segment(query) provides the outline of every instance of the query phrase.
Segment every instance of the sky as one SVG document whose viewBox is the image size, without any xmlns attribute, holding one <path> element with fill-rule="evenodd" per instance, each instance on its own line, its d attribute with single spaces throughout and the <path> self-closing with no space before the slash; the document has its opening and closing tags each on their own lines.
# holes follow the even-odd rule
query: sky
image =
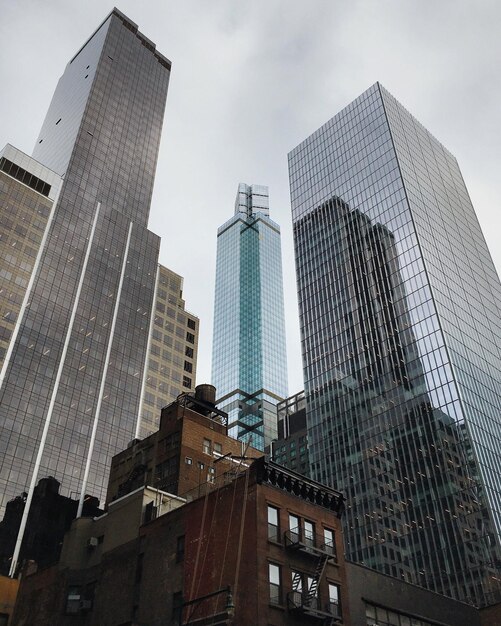
<svg viewBox="0 0 501 626">
<path fill-rule="evenodd" d="M 162 238 L 160 262 L 183 276 L 186 308 L 201 318 L 197 383 L 210 382 L 211 349 L 217 227 L 232 216 L 238 182 L 269 185 L 271 218 L 281 225 L 290 395 L 303 388 L 287 165 L 287 153 L 377 80 L 381 83 L 456 156 L 499 274 L 501 267 L 501 71 L 501 3 L 495 0 L 188 0 L 124 0 L 116 4 L 173 63 L 149 227 Z M 0 149 L 8 142 L 30 155 L 59 77 L 67 63 L 113 7 L 100 0 L 0 0 Z"/>
</svg>

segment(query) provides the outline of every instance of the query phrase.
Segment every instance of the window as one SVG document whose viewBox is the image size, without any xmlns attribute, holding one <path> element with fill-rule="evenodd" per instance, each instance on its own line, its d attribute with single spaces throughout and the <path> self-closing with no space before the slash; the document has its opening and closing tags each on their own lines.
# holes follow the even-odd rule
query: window
<svg viewBox="0 0 501 626">
<path fill-rule="evenodd" d="M 144 511 L 143 523 L 147 523 L 157 518 L 157 507 L 155 507 L 154 502 L 155 501 L 151 501 L 145 506 Z"/>
<path fill-rule="evenodd" d="M 176 549 L 176 563 L 180 563 L 184 560 L 185 542 L 185 537 L 184 535 L 177 538 Z"/>
<path fill-rule="evenodd" d="M 308 520 L 304 520 L 304 541 L 305 545 L 314 547 L 315 543 L 315 531 L 314 524 Z"/>
<path fill-rule="evenodd" d="M 185 350 L 185 356 L 190 357 L 188 358 L 193 358 L 194 354 L 194 350 L 192 348 L 188 347 L 186 347 Z"/>
<path fill-rule="evenodd" d="M 222 444 L 215 442 L 214 443 L 213 448 L 214 452 L 219 453 L 217 454 L 222 454 Z"/>
<path fill-rule="evenodd" d="M 196 324 L 195 320 L 188 318 L 187 323 L 187 325 L 190 329 L 195 330 L 196 328 Z"/>
<path fill-rule="evenodd" d="M 143 567 L 144 553 L 142 553 L 138 555 L 136 564 L 135 581 L 136 584 L 140 583 L 142 576 L 143 571 Z"/>
<path fill-rule="evenodd" d="M 211 441 L 208 439 L 204 438 L 203 441 L 203 452 L 206 454 L 211 454 Z"/>
<path fill-rule="evenodd" d="M 302 593 L 303 589 L 303 575 L 302 573 L 297 571 L 291 570 L 292 582 L 292 590 L 296 592 Z"/>
<path fill-rule="evenodd" d="M 293 604 L 296 606 L 308 606 L 315 609 L 320 608 L 318 589 L 316 579 L 301 572 L 292 570 L 291 572 L 292 580 L 292 592 L 291 596 Z"/>
<path fill-rule="evenodd" d="M 333 584 L 329 582 L 328 587 L 329 598 L 328 605 L 328 612 L 336 616 L 341 616 L 340 610 L 339 603 L 339 589 L 338 585 Z"/>
<path fill-rule="evenodd" d="M 186 334 L 186 339 L 189 343 L 194 344 L 195 342 L 195 337 L 192 333 L 188 332 Z"/>
<path fill-rule="evenodd" d="M 182 592 L 177 592 L 173 594 L 172 601 L 172 621 L 173 625 L 178 626 L 182 623 L 183 603 L 183 599 Z"/>
<path fill-rule="evenodd" d="M 177 457 L 173 456 L 159 464 L 155 468 L 155 480 L 159 481 L 165 478 L 171 477 L 177 474 L 178 468 L 177 463 Z"/>
<path fill-rule="evenodd" d="M 272 506 L 268 506 L 268 539 L 272 541 L 278 542 L 280 540 L 279 525 L 279 510 Z"/>
<path fill-rule="evenodd" d="M 193 461 L 191 457 L 185 457 L 185 464 L 190 465 L 192 465 Z"/>
<path fill-rule="evenodd" d="M 81 592 L 81 588 L 78 586 L 69 586 L 68 589 L 66 607 L 66 614 L 76 614 L 80 611 Z"/>
<path fill-rule="evenodd" d="M 188 362 L 189 361 L 184 361 L 184 370 L 187 372 L 192 373 L 193 367 L 192 363 Z"/>
<path fill-rule="evenodd" d="M 93 581 L 85 585 L 85 597 L 87 609 L 91 609 L 92 608 L 94 603 L 95 593 L 97 585 L 97 581 Z M 0 624 L 1 626 L 1 621 Z"/>
<path fill-rule="evenodd" d="M 324 545 L 323 547 L 325 552 L 331 555 L 335 556 L 335 547 L 334 532 L 330 529 L 324 528 L 323 533 L 324 531 Z"/>
<path fill-rule="evenodd" d="M 186 376 L 183 376 L 183 386 L 189 388 L 191 388 L 192 384 L 192 379 Z"/>
<path fill-rule="evenodd" d="M 316 586 L 313 593 L 309 598 L 309 606 L 313 608 L 319 608 L 318 590 L 318 586 Z M 314 578 L 310 576 L 307 576 L 306 578 L 308 594 L 310 594 L 310 590 L 312 590 L 312 587 L 314 583 Z"/>
<path fill-rule="evenodd" d="M 269 562 L 269 582 L 270 604 L 281 604 L 281 570 L 280 566 Z"/>
<path fill-rule="evenodd" d="M 289 514 L 289 524 L 290 538 L 292 543 L 297 543 L 300 539 L 300 521 L 298 516 L 292 514 Z"/>
</svg>

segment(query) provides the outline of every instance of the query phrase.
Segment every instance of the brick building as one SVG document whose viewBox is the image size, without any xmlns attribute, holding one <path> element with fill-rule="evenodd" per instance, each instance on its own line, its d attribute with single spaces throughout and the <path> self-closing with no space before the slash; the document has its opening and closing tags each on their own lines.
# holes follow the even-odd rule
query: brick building
<svg viewBox="0 0 501 626">
<path fill-rule="evenodd" d="M 344 506 L 343 494 L 263 458 L 252 459 L 257 451 L 247 448 L 242 455 L 242 444 L 226 435 L 225 415 L 213 408 L 214 389 L 201 387 L 196 395 L 184 396 L 162 411 L 160 431 L 142 441 L 136 441 L 114 459 L 105 514 L 97 518 L 77 518 L 66 535 L 59 564 L 31 574 L 26 571 L 21 581 L 15 610 L 10 626 L 167 626 L 262 626 L 317 625 L 332 626 L 354 626 L 388 624 L 403 626 L 480 626 L 480 617 L 474 608 L 345 561 L 340 519 Z M 166 474 L 158 469 L 173 465 L 177 470 Z M 197 463 L 205 463 L 203 471 L 197 471 Z"/>
<path fill-rule="evenodd" d="M 23 579 L 12 626 L 29 624 L 35 614 L 39 626 L 51 624 L 97 626 L 187 624 L 272 624 L 276 626 L 303 624 L 305 620 L 349 624 L 344 562 L 339 521 L 344 502 L 340 494 L 260 458 L 248 468 L 241 465 L 237 474 L 228 472 L 205 484 L 204 495 L 190 493 L 191 500 L 144 486 L 110 503 L 106 516 L 76 520 L 66 538 L 59 565 Z"/>
<path fill-rule="evenodd" d="M 273 624 L 301 623 L 307 614 L 339 621 L 344 590 L 342 548 L 338 517 L 343 507 L 342 495 L 259 457 L 261 453 L 227 436 L 226 414 L 214 408 L 215 389 L 210 386 L 199 386 L 194 395 L 184 395 L 162 411 L 159 431 L 141 441 L 136 440 L 113 459 L 108 492 L 106 514 L 98 518 L 81 518 L 75 521 L 66 537 L 59 565 L 24 578 L 14 624 L 28 624 L 36 614 L 37 624 L 82 624 L 89 625 L 206 623 L 209 614 L 218 616 L 222 623 L 255 624 L 264 619 Z"/>
<path fill-rule="evenodd" d="M 248 457 L 259 458 L 262 453 L 228 436 L 227 414 L 215 407 L 215 388 L 210 385 L 198 385 L 194 394 L 184 394 L 161 410 L 159 430 L 142 440 L 133 440 L 127 449 L 114 456 L 112 460 L 106 503 L 108 503 L 142 486 L 148 485 L 173 494 L 181 495 L 193 490 L 198 493 L 206 482 L 214 482 L 219 475 L 225 473 L 240 460 L 243 453 Z"/>
</svg>

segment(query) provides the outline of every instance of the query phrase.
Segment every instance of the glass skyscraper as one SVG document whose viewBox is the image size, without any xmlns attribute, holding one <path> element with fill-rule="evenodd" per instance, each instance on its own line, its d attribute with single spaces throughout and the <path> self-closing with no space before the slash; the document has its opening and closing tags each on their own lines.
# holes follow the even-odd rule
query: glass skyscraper
<svg viewBox="0 0 501 626">
<path fill-rule="evenodd" d="M 345 537 L 347 557 L 388 574 L 479 605 L 499 598 L 501 507 L 501 287 L 455 158 L 380 85 L 376 84 L 289 153 L 289 164 L 303 352 L 311 476 L 346 491 Z"/>
<path fill-rule="evenodd" d="M 277 435 L 276 404 L 287 396 L 287 374 L 280 227 L 270 219 L 268 188 L 260 185 L 249 186 L 241 183 L 238 188 L 234 216 L 218 229 L 212 367 L 212 382 L 217 388 L 218 406 L 229 414 L 230 435 L 251 443 L 253 447 L 264 450 Z"/>
<path fill-rule="evenodd" d="M 27 490 L 27 510 L 37 477 L 54 476 L 61 482 L 63 494 L 82 497 L 87 492 L 104 500 L 110 458 L 142 431 L 138 414 L 148 381 L 145 369 L 157 280 L 163 274 L 158 265 L 159 237 L 148 230 L 147 226 L 171 64 L 126 16 L 115 8 L 68 64 L 56 90 L 31 158 L 8 146 L 0 156 L 0 193 L 2 197 L 2 240 L 12 266 L 4 265 L 2 299 L 0 398 L 0 512 L 9 499 Z M 187 320 L 175 311 L 183 342 L 192 331 Z M 186 361 L 193 367 L 195 352 Z"/>
</svg>

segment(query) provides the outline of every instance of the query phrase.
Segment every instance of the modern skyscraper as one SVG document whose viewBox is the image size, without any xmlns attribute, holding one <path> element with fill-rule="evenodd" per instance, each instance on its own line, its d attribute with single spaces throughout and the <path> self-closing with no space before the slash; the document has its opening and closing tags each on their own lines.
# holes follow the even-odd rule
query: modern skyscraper
<svg viewBox="0 0 501 626">
<path fill-rule="evenodd" d="M 277 435 L 276 404 L 287 396 L 287 375 L 280 228 L 269 216 L 268 187 L 241 183 L 238 188 L 234 216 L 218 229 L 212 368 L 212 382 L 218 390 L 218 406 L 229 414 L 230 436 L 251 442 L 253 447 L 263 450 Z"/>
<path fill-rule="evenodd" d="M 446 595 L 482 604 L 499 593 L 499 544 L 501 529 L 501 287 L 455 158 L 380 85 L 376 84 L 289 153 L 289 161 L 312 477 L 346 491 L 346 557 Z"/>
<path fill-rule="evenodd" d="M 52 475 L 61 482 L 63 495 L 77 494 L 82 501 L 86 491 L 103 500 L 110 458 L 140 432 L 139 415 L 158 264 L 159 237 L 147 230 L 147 225 L 171 64 L 125 15 L 115 8 L 69 63 L 58 84 L 31 159 L 9 147 L 2 153 L 0 193 L 7 195 L 1 206 L 11 213 L 6 231 L 12 264 L 4 269 L 9 274 L 8 299 L 12 304 L 1 321 L 5 352 L 0 377 L 0 507 L 24 490 L 28 491 L 27 511 L 37 478 Z"/>
</svg>

